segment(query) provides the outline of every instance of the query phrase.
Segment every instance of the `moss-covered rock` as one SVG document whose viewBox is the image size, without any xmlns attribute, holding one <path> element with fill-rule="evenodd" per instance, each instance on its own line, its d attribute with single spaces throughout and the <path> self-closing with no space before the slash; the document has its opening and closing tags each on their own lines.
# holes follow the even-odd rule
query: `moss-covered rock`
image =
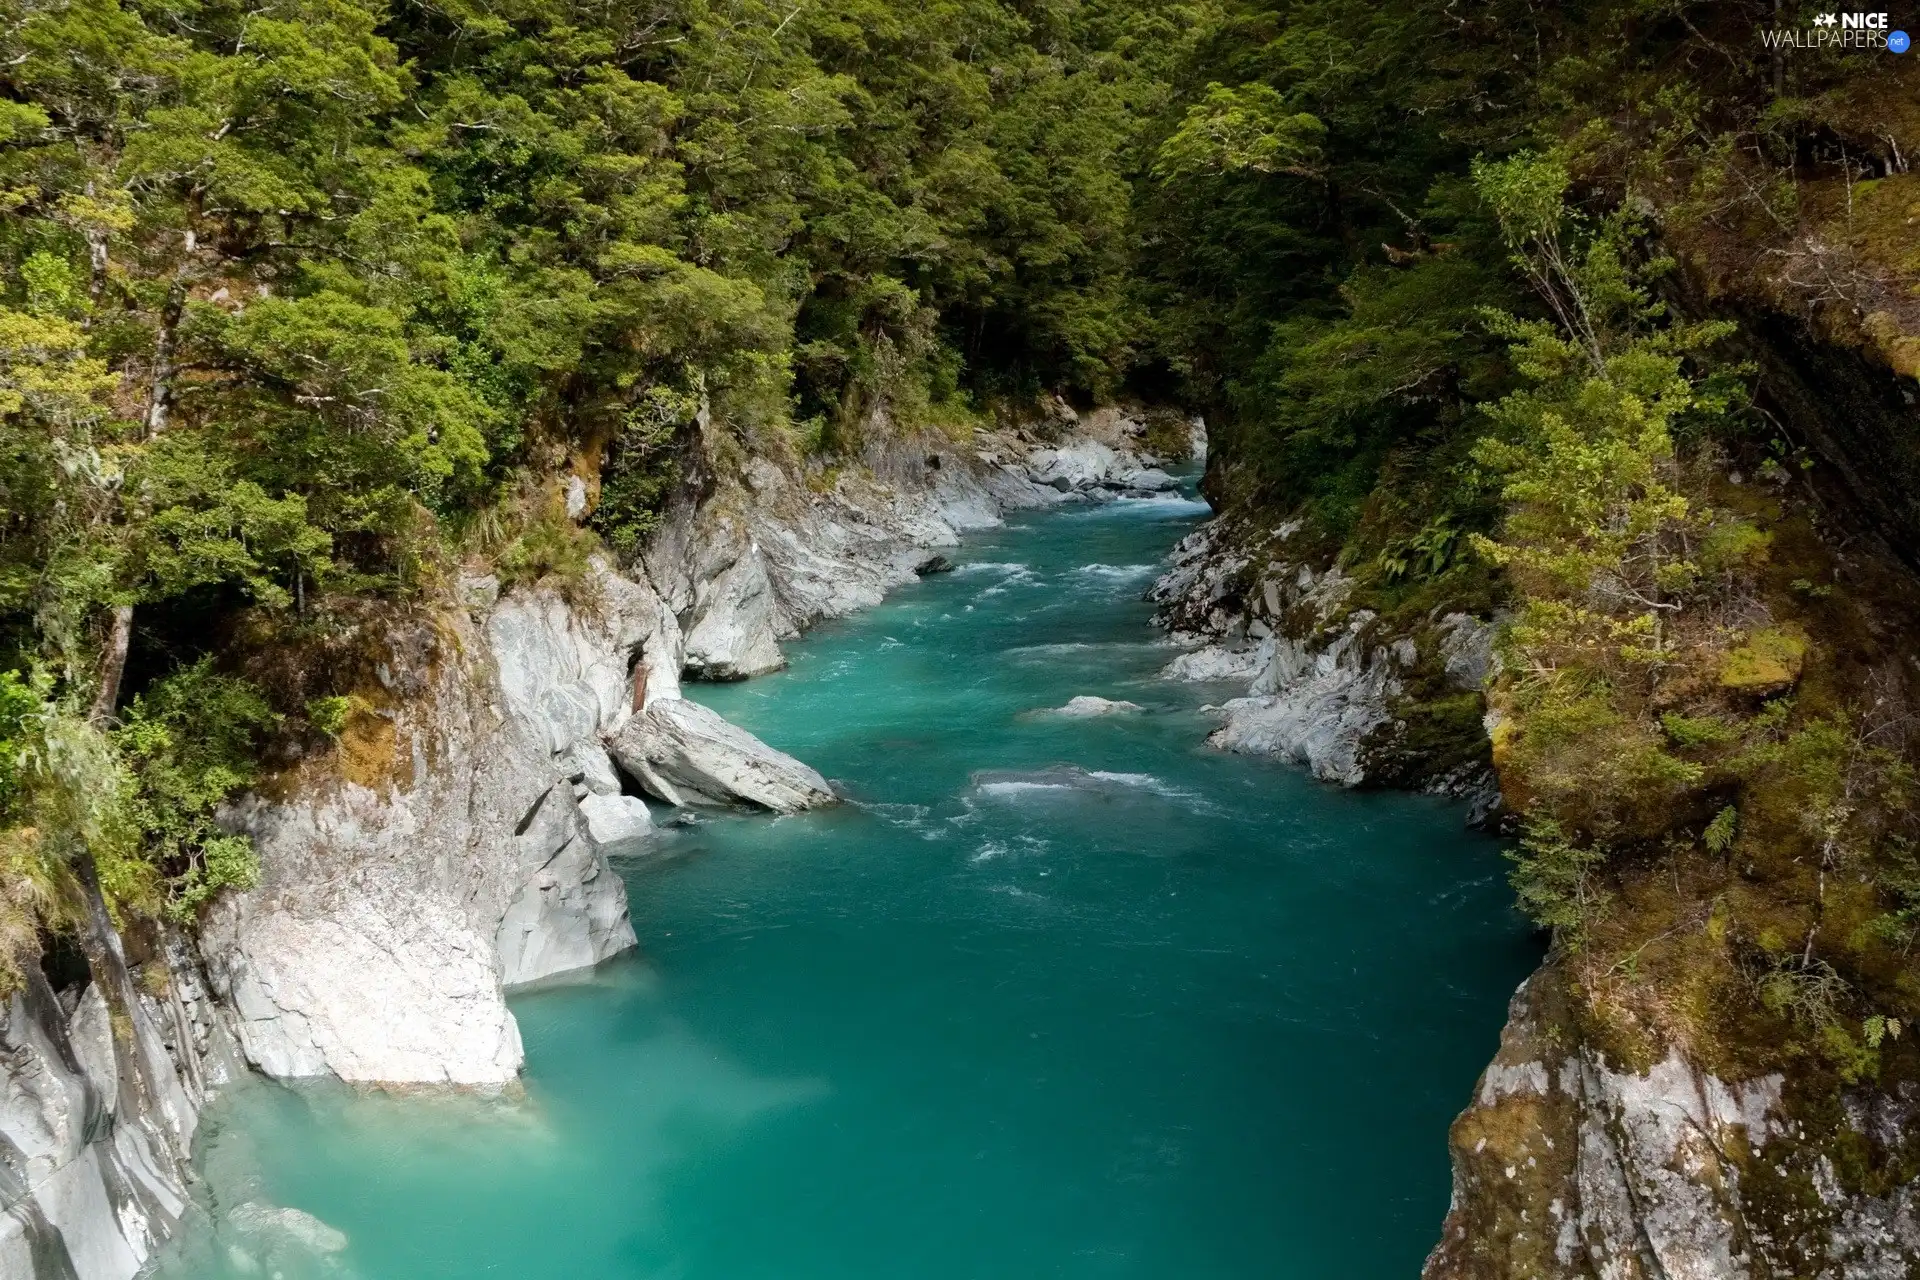
<svg viewBox="0 0 1920 1280">
<path fill-rule="evenodd" d="M 1719 683 L 1724 688 L 1743 693 L 1768 693 L 1791 687 L 1800 677 L 1807 656 L 1808 642 L 1805 633 L 1795 626 L 1788 625 L 1764 628 L 1754 633 L 1748 641 L 1728 654 L 1720 670 Z"/>
</svg>

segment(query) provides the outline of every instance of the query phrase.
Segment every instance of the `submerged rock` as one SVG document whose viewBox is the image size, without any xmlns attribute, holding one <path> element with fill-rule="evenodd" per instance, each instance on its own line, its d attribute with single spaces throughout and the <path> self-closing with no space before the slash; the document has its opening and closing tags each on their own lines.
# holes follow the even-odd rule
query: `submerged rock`
<svg viewBox="0 0 1920 1280">
<path fill-rule="evenodd" d="M 289 1241 L 317 1253 L 339 1253 L 347 1248 L 349 1240 L 346 1234 L 309 1213 L 298 1209 L 249 1201 L 238 1206 L 228 1214 L 229 1223 L 238 1231 L 274 1243 Z"/>
<path fill-rule="evenodd" d="M 1091 695 L 1080 695 L 1071 699 L 1062 707 L 1055 709 L 1054 714 L 1070 717 L 1090 717 L 1137 712 L 1143 709 L 1140 705 L 1129 701 L 1108 699 Z"/>
<path fill-rule="evenodd" d="M 651 795 L 674 806 L 747 804 L 787 814 L 836 802 L 837 798 L 820 774 L 798 760 L 771 747 L 703 705 L 683 699 L 667 699 L 652 704 L 629 720 L 610 745 L 617 760 Z"/>
</svg>

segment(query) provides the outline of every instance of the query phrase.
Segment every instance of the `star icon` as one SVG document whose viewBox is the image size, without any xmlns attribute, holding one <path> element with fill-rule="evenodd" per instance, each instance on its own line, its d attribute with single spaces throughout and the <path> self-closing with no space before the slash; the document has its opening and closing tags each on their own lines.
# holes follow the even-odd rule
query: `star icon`
<svg viewBox="0 0 1920 1280">
<path fill-rule="evenodd" d="M 1815 26 L 1833 26 L 1837 24 L 1837 16 L 1833 13 L 1825 13 L 1815 17 L 1813 21 Z"/>
</svg>

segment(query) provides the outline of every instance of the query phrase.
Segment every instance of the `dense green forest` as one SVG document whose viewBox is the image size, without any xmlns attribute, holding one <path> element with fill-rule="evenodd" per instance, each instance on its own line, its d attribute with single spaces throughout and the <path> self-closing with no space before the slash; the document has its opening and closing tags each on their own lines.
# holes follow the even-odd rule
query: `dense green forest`
<svg viewBox="0 0 1920 1280">
<path fill-rule="evenodd" d="M 1732 1013 L 1716 993 L 1675 1018 L 1783 1017 L 1797 1045 L 1854 1078 L 1920 1000 L 1904 961 L 1920 912 L 1901 756 L 1862 721 L 1845 678 L 1798 682 L 1811 654 L 1843 655 L 1861 632 L 1782 487 L 1729 489 L 1728 462 L 1787 477 L 1813 458 L 1759 397 L 1737 320 L 1757 310 L 1799 317 L 1819 339 L 1914 373 L 1902 233 L 1916 200 L 1900 145 L 1916 103 L 1904 59 L 1858 51 L 1768 53 L 1758 30 L 1799 20 L 1769 1 L 1607 0 L 1563 5 L 1345 0 L 817 0 L 457 0 L 437 5 L 354 0 L 5 0 L 0 36 L 0 953 L 27 956 L 93 897 L 120 911 L 187 922 L 213 894 L 256 874 L 247 844 L 214 824 L 216 805 L 255 779 L 274 735 L 337 728 L 343 703 L 243 679 L 239 654 L 311 644 L 371 609 L 429 600 L 474 559 L 521 580 L 642 545 L 704 422 L 753 451 L 820 468 L 856 462 L 872 430 L 966 432 L 1060 392 L 1087 404 L 1125 394 L 1207 413 L 1217 441 L 1207 491 L 1228 512 L 1299 511 L 1377 607 L 1410 614 L 1442 604 L 1511 609 L 1493 750 L 1529 828 L 1515 886 L 1567 953 L 1617 959 L 1705 900 L 1713 928 L 1665 937 L 1674 967 L 1759 993 Z M 1674 903 L 1610 912 L 1621 868 L 1672 862 Z M 567 521 L 548 480 L 583 457 L 599 479 L 588 528 Z"/>
</svg>

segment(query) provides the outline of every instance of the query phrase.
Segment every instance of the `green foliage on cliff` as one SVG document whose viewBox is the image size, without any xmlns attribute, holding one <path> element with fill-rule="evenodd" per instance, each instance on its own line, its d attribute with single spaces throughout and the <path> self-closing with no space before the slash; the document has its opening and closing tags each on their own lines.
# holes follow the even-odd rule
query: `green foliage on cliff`
<svg viewBox="0 0 1920 1280">
<path fill-rule="evenodd" d="M 131 841 L 101 866 L 102 879 L 118 901 L 161 910 L 186 921 L 222 887 L 251 887 L 258 880 L 258 865 L 249 839 L 220 829 L 216 810 L 226 799 L 255 779 L 257 747 L 278 719 L 256 688 L 241 679 L 220 675 L 204 659 L 161 680 L 129 703 L 112 740 L 128 771 L 123 799 Z"/>
</svg>

